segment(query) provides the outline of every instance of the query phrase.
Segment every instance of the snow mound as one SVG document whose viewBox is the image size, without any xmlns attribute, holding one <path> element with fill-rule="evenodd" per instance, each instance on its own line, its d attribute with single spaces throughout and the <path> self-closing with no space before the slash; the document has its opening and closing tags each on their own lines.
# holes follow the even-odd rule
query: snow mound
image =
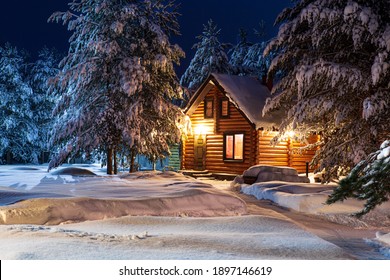
<svg viewBox="0 0 390 280">
<path fill-rule="evenodd" d="M 244 172 L 242 176 L 237 176 L 231 185 L 238 185 L 250 181 L 250 183 L 257 182 L 282 181 L 286 182 L 307 183 L 310 183 L 310 179 L 306 177 L 299 176 L 297 171 L 293 168 L 287 167 L 280 167 L 264 165 L 256 165 L 258 166 L 253 166 L 248 169 Z"/>
<path fill-rule="evenodd" d="M 335 185 L 310 184 L 302 183 L 291 183 L 279 181 L 257 183 L 250 185 L 240 183 L 239 187 L 242 193 L 253 196 L 260 200 L 269 200 L 281 206 L 300 212 L 318 215 L 330 221 L 340 224 L 348 225 L 357 228 L 366 228 L 370 226 L 379 228 L 390 226 L 390 202 L 385 203 L 378 207 L 370 213 L 359 219 L 351 215 L 358 212 L 364 207 L 364 202 L 352 199 L 350 199 L 330 205 L 326 205 L 326 200 L 333 191 Z"/>
<path fill-rule="evenodd" d="M 230 195 L 214 192 L 208 192 L 204 190 L 189 190 L 175 196 L 162 198 L 126 199 L 120 200 L 83 198 L 61 199 L 34 199 L 21 202 L 17 204 L 0 208 L 0 224 L 27 224 L 50 225 L 73 222 L 80 222 L 90 220 L 99 220 L 127 216 L 180 216 L 203 217 L 240 215 L 246 213 L 246 204 L 238 198 Z"/>
<path fill-rule="evenodd" d="M 127 173 L 120 174 L 120 178 L 123 179 L 131 180 L 138 179 L 148 179 L 152 180 L 161 179 L 171 179 L 175 181 L 188 181 L 190 178 L 193 182 L 197 182 L 191 179 L 193 179 L 194 178 L 187 176 L 183 175 L 183 174 L 172 171 L 141 171 L 143 172 Z"/>
<path fill-rule="evenodd" d="M 315 184 L 308 184 L 302 183 L 300 184 L 277 181 L 273 182 L 268 182 L 258 183 L 251 185 L 241 185 L 241 191 L 248 195 L 252 195 L 259 199 L 271 200 L 281 206 L 292 209 L 296 211 L 314 214 L 333 214 L 346 213 L 350 214 L 358 212 L 364 203 L 353 200 L 349 200 L 342 203 L 337 203 L 333 205 L 326 205 L 325 203 L 334 186 Z"/>
<path fill-rule="evenodd" d="M 9 188 L 1 188 L 3 200 L 3 205 L 9 205 L 0 207 L 0 224 L 29 224 L 48 225 L 91 220 L 99 220 L 127 216 L 188 216 L 195 217 L 232 216 L 246 214 L 246 203 L 239 198 L 227 192 L 214 188 L 210 185 L 174 172 L 140 172 L 133 174 L 123 174 L 119 176 L 100 176 L 78 177 L 72 180 L 64 179 L 60 176 L 56 178 L 43 178 L 40 184 L 29 191 L 20 191 Z"/>
<path fill-rule="evenodd" d="M 250 186 L 246 185 L 241 186 L 241 191 L 245 194 L 252 195 L 261 200 L 270 200 L 281 206 L 292 209 L 296 211 L 316 214 L 342 211 L 342 212 L 346 211 L 346 208 L 340 209 L 325 205 L 325 202 L 332 188 L 323 185 L 311 184 L 303 184 L 299 185 L 292 183 L 277 181 L 271 182 L 256 183 Z M 352 207 L 353 211 L 357 211 L 359 207 Z"/>
<path fill-rule="evenodd" d="M 367 243 L 373 247 L 383 255 L 387 258 L 390 259 L 390 233 L 377 232 L 376 234 L 376 238 L 374 239 L 367 239 L 365 240 L 366 242 Z"/>
<path fill-rule="evenodd" d="M 41 169 L 34 167 L 25 166 L 22 166 L 18 167 L 12 168 L 12 170 L 25 171 L 40 171 Z"/>
<path fill-rule="evenodd" d="M 51 173 L 53 175 L 63 175 L 80 176 L 97 176 L 95 173 L 89 170 L 81 168 L 73 167 L 68 167 L 63 169 L 57 170 Z"/>
<path fill-rule="evenodd" d="M 376 236 L 378 240 L 388 245 L 388 246 L 390 250 L 390 233 L 377 232 Z"/>
<path fill-rule="evenodd" d="M 66 195 L 56 194 L 47 193 L 33 192 L 14 190 L 9 190 L 9 188 L 1 187 L 0 188 L 0 206 L 8 205 L 16 203 L 22 201 L 35 198 L 53 198 L 66 197 Z"/>
</svg>

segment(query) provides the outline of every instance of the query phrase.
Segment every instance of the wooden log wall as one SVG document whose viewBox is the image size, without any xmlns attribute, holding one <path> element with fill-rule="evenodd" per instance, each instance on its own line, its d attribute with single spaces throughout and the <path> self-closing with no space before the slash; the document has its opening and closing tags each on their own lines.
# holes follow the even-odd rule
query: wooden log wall
<svg viewBox="0 0 390 280">
<path fill-rule="evenodd" d="M 302 143 L 288 139 L 280 142 L 275 146 L 271 145 L 271 141 L 277 134 L 277 132 L 258 131 L 258 143 L 257 164 L 277 166 L 285 166 L 294 168 L 300 173 L 306 173 L 306 162 L 310 163 L 312 159 L 316 152 L 315 149 L 305 151 L 300 149 L 306 145 L 305 143 Z M 314 143 L 319 140 L 318 136 L 311 136 L 308 140 L 309 143 Z M 309 167 L 309 171 L 312 172 L 314 168 Z"/>
<path fill-rule="evenodd" d="M 289 166 L 289 141 L 282 141 L 275 146 L 271 145 L 271 141 L 277 134 L 277 132 L 258 131 L 258 151 L 256 155 L 257 157 L 257 164 L 265 165 L 280 166 Z"/>
<path fill-rule="evenodd" d="M 192 127 L 194 128 L 200 125 L 204 126 L 208 132 L 206 137 L 207 141 L 206 152 L 206 164 L 205 169 L 215 173 L 220 173 L 241 174 L 256 162 L 255 152 L 256 132 L 254 128 L 236 107 L 231 103 L 229 103 L 229 118 L 220 118 L 220 100 L 225 96 L 215 87 L 207 94 L 206 98 L 213 98 L 214 102 L 214 119 L 204 119 L 204 102 L 201 103 L 191 117 Z M 244 160 L 240 162 L 234 161 L 232 162 L 224 161 L 223 154 L 224 132 L 233 132 L 244 133 Z M 183 148 L 183 169 L 194 169 L 194 135 L 188 138 Z"/>
<path fill-rule="evenodd" d="M 301 148 L 307 145 L 307 144 L 294 141 L 291 141 L 290 150 L 290 157 L 289 166 L 294 168 L 298 170 L 299 173 L 305 173 L 306 171 L 306 162 L 311 162 L 317 150 L 318 149 L 304 150 L 299 149 Z M 310 144 L 314 143 L 320 140 L 318 135 L 313 135 L 308 138 L 307 141 Z M 309 172 L 313 172 L 315 168 L 309 166 Z"/>
</svg>

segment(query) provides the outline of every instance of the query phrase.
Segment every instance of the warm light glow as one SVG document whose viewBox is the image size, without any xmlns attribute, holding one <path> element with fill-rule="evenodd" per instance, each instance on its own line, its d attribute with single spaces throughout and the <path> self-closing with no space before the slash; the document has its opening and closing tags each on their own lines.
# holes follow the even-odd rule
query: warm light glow
<svg viewBox="0 0 390 280">
<path fill-rule="evenodd" d="M 234 136 L 232 135 L 227 135 L 226 138 L 226 158 L 229 159 L 233 159 L 234 155 Z"/>
<path fill-rule="evenodd" d="M 289 138 L 294 138 L 296 134 L 295 133 L 294 131 L 287 131 L 286 134 Z"/>
<path fill-rule="evenodd" d="M 243 160 L 244 158 L 244 134 L 233 134 L 229 135 L 225 135 L 225 148 L 224 153 L 225 151 L 224 158 L 227 160 Z"/>
<path fill-rule="evenodd" d="M 195 131 L 195 135 L 206 135 L 207 133 L 207 128 L 203 125 L 197 125 L 196 127 L 195 125 L 194 133 Z"/>
<path fill-rule="evenodd" d="M 235 137 L 235 141 L 234 146 L 235 144 L 234 153 L 234 159 L 237 160 L 243 160 L 243 156 L 244 150 L 243 152 L 244 139 L 244 135 L 242 134 L 236 134 Z"/>
</svg>

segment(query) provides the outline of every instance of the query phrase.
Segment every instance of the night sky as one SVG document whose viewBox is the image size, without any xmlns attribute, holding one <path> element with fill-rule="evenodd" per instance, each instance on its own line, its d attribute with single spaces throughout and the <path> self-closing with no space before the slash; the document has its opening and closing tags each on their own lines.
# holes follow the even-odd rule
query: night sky
<svg viewBox="0 0 390 280">
<path fill-rule="evenodd" d="M 264 0 L 176 0 L 177 3 L 181 3 L 180 12 L 183 15 L 179 18 L 182 36 L 171 41 L 177 43 L 185 50 L 187 58 L 182 61 L 182 67 L 178 68 L 179 75 L 187 67 L 193 55 L 192 45 L 198 41 L 195 37 L 201 34 L 204 25 L 211 18 L 221 29 L 221 42 L 228 43 L 236 43 L 238 31 L 241 27 L 249 32 L 249 39 L 254 40 L 253 29 L 258 27 L 260 21 L 264 19 L 269 39 L 276 35 L 278 29 L 273 24 L 278 14 L 286 7 L 291 6 L 291 0 L 280 0 L 274 1 Z M 67 10 L 67 4 L 71 0 L 15 0 L 2 3 L 0 13 L 0 45 L 9 42 L 13 45 L 29 51 L 33 57 L 43 46 L 54 47 L 66 54 L 68 47 L 68 41 L 70 34 L 62 24 L 47 23 L 48 18 L 53 12 Z"/>
</svg>

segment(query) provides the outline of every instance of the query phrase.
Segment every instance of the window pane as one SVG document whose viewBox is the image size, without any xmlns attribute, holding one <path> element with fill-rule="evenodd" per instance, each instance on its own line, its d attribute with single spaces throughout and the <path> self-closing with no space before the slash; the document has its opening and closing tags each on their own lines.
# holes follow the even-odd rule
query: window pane
<svg viewBox="0 0 390 280">
<path fill-rule="evenodd" d="M 234 158 L 233 155 L 234 140 L 234 136 L 232 135 L 227 135 L 226 138 L 226 156 L 225 154 L 226 159 L 232 159 Z"/>
<path fill-rule="evenodd" d="M 228 100 L 224 100 L 222 101 L 221 116 L 226 117 L 227 117 L 229 112 L 228 113 L 228 109 L 229 101 Z"/>
<path fill-rule="evenodd" d="M 205 103 L 206 110 L 205 113 L 205 117 L 208 118 L 213 118 L 213 101 L 211 100 L 206 100 Z"/>
<path fill-rule="evenodd" d="M 243 153 L 244 135 L 242 134 L 237 134 L 235 135 L 234 152 L 234 159 L 237 160 L 243 160 Z"/>
</svg>

